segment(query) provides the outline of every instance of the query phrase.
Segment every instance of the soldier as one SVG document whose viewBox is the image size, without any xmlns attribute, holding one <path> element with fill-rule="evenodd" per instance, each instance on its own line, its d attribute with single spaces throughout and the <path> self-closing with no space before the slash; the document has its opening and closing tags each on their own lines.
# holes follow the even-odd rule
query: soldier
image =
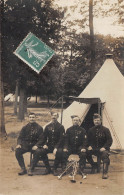
<svg viewBox="0 0 124 195">
<path fill-rule="evenodd" d="M 50 167 L 48 158 L 47 154 L 49 153 L 53 153 L 55 155 L 54 166 L 53 172 L 54 176 L 56 176 L 58 175 L 57 168 L 60 162 L 62 162 L 62 146 L 65 133 L 65 129 L 64 129 L 63 125 L 60 124 L 57 120 L 59 116 L 58 113 L 53 113 L 52 111 L 51 116 L 51 118 L 52 122 L 46 126 L 43 134 L 43 138 L 39 141 L 38 145 L 39 149 L 37 150 L 37 154 L 40 156 L 44 163 L 46 167 L 46 169 L 44 173 L 41 175 L 46 175 L 51 173 L 51 167 Z"/>
<path fill-rule="evenodd" d="M 32 162 L 31 169 L 33 170 L 35 167 L 39 159 L 38 159 L 36 154 L 35 156 L 35 152 L 38 147 L 37 148 L 37 143 L 39 139 L 40 135 L 41 137 L 43 133 L 43 128 L 38 124 L 35 121 L 36 118 L 35 113 L 30 113 L 29 116 L 29 123 L 25 126 L 24 126 L 20 132 L 19 136 L 17 140 L 17 144 L 15 153 L 16 157 L 17 160 L 21 168 L 21 172 L 17 173 L 20 175 L 23 175 L 27 173 L 27 172 L 24 161 L 23 154 L 27 152 L 32 152 L 33 150 L 33 154 L 34 158 Z"/>
<path fill-rule="evenodd" d="M 80 173 L 83 174 L 86 162 L 86 154 L 87 138 L 85 129 L 84 129 L 78 125 L 80 125 L 80 118 L 76 115 L 71 117 L 72 119 L 73 126 L 71 126 L 71 127 L 67 129 L 66 134 L 65 143 L 63 151 L 64 152 L 63 157 L 64 163 L 65 161 L 65 165 L 66 167 L 67 160 L 69 156 L 69 155 L 74 154 L 78 154 L 80 159 L 79 161 L 79 165 Z"/>
<path fill-rule="evenodd" d="M 87 159 L 90 164 L 91 164 L 92 168 L 91 173 L 94 173 L 96 167 L 94 162 L 92 158 L 92 155 L 94 155 L 98 156 L 102 159 L 103 163 L 103 173 L 102 177 L 103 179 L 107 179 L 108 177 L 107 172 L 108 174 L 108 168 L 110 163 L 109 154 L 110 147 L 112 144 L 112 139 L 110 131 L 105 127 L 101 125 L 101 116 L 98 114 L 94 114 L 93 119 L 94 124 L 95 126 L 90 129 L 89 128 L 88 137 L 88 144 Z M 98 172 L 100 172 L 99 167 L 98 168 Z"/>
</svg>

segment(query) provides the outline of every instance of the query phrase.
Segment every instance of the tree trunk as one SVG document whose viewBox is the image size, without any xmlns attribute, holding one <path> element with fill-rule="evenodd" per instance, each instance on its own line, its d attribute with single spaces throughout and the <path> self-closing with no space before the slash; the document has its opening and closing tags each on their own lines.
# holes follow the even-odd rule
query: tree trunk
<svg viewBox="0 0 124 195">
<path fill-rule="evenodd" d="M 90 37 L 90 43 L 91 57 L 91 70 L 90 74 L 91 80 L 93 78 L 94 74 L 95 66 L 94 68 L 95 64 L 94 62 L 95 58 L 95 47 L 94 38 L 94 34 L 93 19 L 93 0 L 89 0 L 89 23 Z"/>
<path fill-rule="evenodd" d="M 35 103 L 37 103 L 37 94 L 36 97 Z"/>
<path fill-rule="evenodd" d="M 20 95 L 19 104 L 19 108 L 18 119 L 22 121 L 23 119 L 24 121 L 24 117 L 25 107 L 24 109 L 25 105 L 25 95 L 26 91 L 24 87 L 23 89 L 21 86 L 20 91 Z"/>
<path fill-rule="evenodd" d="M 14 114 L 17 115 L 17 111 L 18 99 L 18 92 L 19 84 L 17 80 L 16 82 L 16 87 L 15 92 L 15 96 L 14 109 Z"/>
<path fill-rule="evenodd" d="M 49 99 L 49 95 L 47 95 L 47 106 L 49 110 L 50 104 Z"/>
<path fill-rule="evenodd" d="M 4 98 L 3 83 L 2 78 L 1 63 L 1 58 L 0 61 L 0 137 L 6 137 L 7 135 L 5 128 L 4 113 Z"/>
<path fill-rule="evenodd" d="M 0 4 L 1 4 L 0 9 L 0 137 L 6 137 L 7 135 L 5 128 L 4 113 L 4 96 L 3 83 L 2 74 L 2 70 L 1 55 L 2 50 L 1 45 L 1 26 L 2 18 L 1 20 L 2 16 L 1 18 L 2 13 L 1 13 L 3 9 L 2 6 L 3 8 L 3 0 Z"/>
<path fill-rule="evenodd" d="M 24 97 L 24 113 L 28 114 L 27 113 L 27 94 L 25 90 Z"/>
</svg>

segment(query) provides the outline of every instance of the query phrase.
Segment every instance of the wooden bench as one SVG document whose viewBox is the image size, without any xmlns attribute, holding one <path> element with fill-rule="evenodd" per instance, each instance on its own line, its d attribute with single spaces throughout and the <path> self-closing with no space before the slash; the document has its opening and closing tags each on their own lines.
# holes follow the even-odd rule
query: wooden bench
<svg viewBox="0 0 124 195">
<path fill-rule="evenodd" d="M 93 157 L 98 166 L 97 171 L 97 173 L 99 173 L 101 169 L 101 165 L 104 163 L 101 162 L 101 158 L 99 157 L 97 157 L 93 155 Z M 54 154 L 52 153 L 48 153 L 48 157 L 49 161 L 51 167 L 53 167 L 54 162 L 55 158 Z M 78 161 L 79 161 L 79 156 L 76 154 L 71 154 L 69 157 L 68 161 L 70 161 L 72 159 Z M 39 161 L 36 166 L 37 167 L 45 167 L 45 166 L 42 160 L 39 160 Z M 90 165 L 86 160 L 86 165 L 85 169 L 91 169 L 91 166 L 88 165 Z M 31 162 L 33 157 L 33 153 L 30 153 L 30 163 L 29 167 L 31 164 Z M 61 168 L 61 166 L 60 164 L 58 168 Z"/>
</svg>

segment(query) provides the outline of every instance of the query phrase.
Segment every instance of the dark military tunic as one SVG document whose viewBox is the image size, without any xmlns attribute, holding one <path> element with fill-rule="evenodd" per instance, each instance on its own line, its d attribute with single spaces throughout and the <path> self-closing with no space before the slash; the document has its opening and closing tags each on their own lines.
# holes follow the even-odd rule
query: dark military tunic
<svg viewBox="0 0 124 195">
<path fill-rule="evenodd" d="M 93 150 L 87 150 L 87 159 L 89 163 L 93 166 L 94 164 L 94 162 L 92 158 L 92 155 L 94 155 L 101 158 L 99 159 L 102 159 L 103 163 L 107 163 L 108 165 L 110 164 L 109 153 L 110 147 L 112 144 L 112 139 L 111 134 L 108 128 L 105 127 L 101 125 L 97 126 L 95 126 L 90 129 L 89 128 L 88 137 L 88 145 L 92 147 Z M 101 148 L 105 148 L 107 150 L 100 152 L 100 151 Z M 98 162 L 98 166 L 100 166 L 99 164 Z"/>
<path fill-rule="evenodd" d="M 43 159 L 43 161 L 47 169 L 50 169 L 50 167 L 47 154 L 50 153 L 52 153 L 55 148 L 57 149 L 56 156 L 55 154 L 54 166 L 53 164 L 54 169 L 57 169 L 58 165 L 61 161 L 62 164 L 62 152 L 63 152 L 62 148 L 64 139 L 65 131 L 64 127 L 57 121 L 56 123 L 52 123 L 52 122 L 46 126 L 44 131 L 43 133 L 43 137 L 38 141 L 37 146 L 39 147 L 38 151 L 39 155 L 39 158 Z M 48 146 L 48 149 L 44 149 L 43 146 L 46 145 Z"/>
<path fill-rule="evenodd" d="M 33 123 L 28 123 L 28 124 L 24 126 L 20 132 L 17 142 L 17 144 L 22 146 L 22 148 L 29 149 L 27 148 L 31 148 L 39 141 L 39 137 L 42 136 L 43 132 L 43 128 L 38 124 L 35 122 Z"/>
<path fill-rule="evenodd" d="M 87 138 L 85 129 L 81 128 L 83 127 L 77 126 L 71 126 L 71 127 L 67 129 L 66 134 L 65 143 L 64 148 L 67 149 L 67 152 L 63 152 L 63 163 L 67 164 L 67 160 L 69 156 L 69 155 L 74 154 L 78 154 L 79 156 L 79 167 L 82 172 L 83 172 L 86 162 L 86 152 L 81 152 L 81 149 L 86 149 L 87 145 Z"/>
<path fill-rule="evenodd" d="M 99 126 L 95 126 L 90 129 L 88 133 L 88 145 L 92 147 L 94 151 L 95 150 L 98 150 L 103 147 L 104 148 L 107 150 L 109 150 L 111 145 L 112 145 L 112 137 L 110 132 L 109 129 L 101 125 Z"/>
<path fill-rule="evenodd" d="M 40 146 L 47 145 L 49 150 L 52 152 L 53 149 L 55 148 L 59 149 L 57 148 L 62 147 L 64 137 L 65 133 L 65 129 L 64 129 L 63 125 L 62 125 L 57 121 L 56 123 L 52 123 L 52 122 L 46 126 L 44 131 L 43 133 L 43 137 L 38 143 L 39 148 Z"/>
<path fill-rule="evenodd" d="M 77 151 L 82 149 L 86 149 L 87 143 L 87 138 L 85 129 L 81 128 L 83 127 L 77 126 L 71 126 L 71 127 L 67 129 L 66 134 L 65 144 L 64 148 L 66 148 L 70 150 L 71 148 L 72 153 L 77 153 Z"/>
<path fill-rule="evenodd" d="M 25 169 L 25 165 L 24 161 L 23 154 L 27 152 L 32 152 L 32 147 L 38 143 L 39 139 L 41 139 L 41 138 L 43 134 L 43 128 L 35 122 L 33 123 L 29 123 L 25 126 L 24 126 L 20 132 L 19 136 L 17 140 L 17 144 L 22 146 L 20 147 L 22 148 L 16 148 L 15 154 L 16 156 L 16 158 L 19 164 L 22 169 Z M 32 168 L 31 166 L 32 170 L 36 165 L 39 159 L 39 156 L 37 156 L 37 152 L 35 151 L 33 151 L 34 157 L 32 163 Z"/>
</svg>

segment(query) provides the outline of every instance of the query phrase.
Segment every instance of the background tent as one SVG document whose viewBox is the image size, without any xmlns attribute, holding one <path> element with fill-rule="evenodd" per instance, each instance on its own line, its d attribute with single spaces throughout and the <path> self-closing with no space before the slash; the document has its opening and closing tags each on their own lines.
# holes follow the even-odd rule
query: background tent
<svg viewBox="0 0 124 195">
<path fill-rule="evenodd" d="M 103 121 L 102 120 L 103 125 L 109 128 L 111 132 L 114 141 L 112 147 L 110 148 L 117 149 L 124 149 L 124 129 L 123 125 L 124 117 L 124 80 L 123 75 L 122 75 L 112 59 L 106 59 L 106 60 L 101 68 L 96 75 L 83 91 L 78 97 L 79 98 L 85 98 L 90 99 L 88 100 L 95 98 L 99 100 L 100 100 L 101 110 L 98 105 L 99 104 L 92 104 L 89 102 L 83 103 L 75 101 L 66 109 L 63 112 L 63 119 L 62 123 L 66 129 L 72 125 L 71 115 L 77 115 L 81 118 L 82 122 L 82 123 L 87 121 L 85 121 L 90 111 L 91 114 L 98 112 L 98 110 L 101 112 Z M 93 116 L 89 115 L 89 123 L 93 121 L 91 117 Z M 59 118 L 59 122 L 61 122 L 61 115 Z"/>
</svg>

